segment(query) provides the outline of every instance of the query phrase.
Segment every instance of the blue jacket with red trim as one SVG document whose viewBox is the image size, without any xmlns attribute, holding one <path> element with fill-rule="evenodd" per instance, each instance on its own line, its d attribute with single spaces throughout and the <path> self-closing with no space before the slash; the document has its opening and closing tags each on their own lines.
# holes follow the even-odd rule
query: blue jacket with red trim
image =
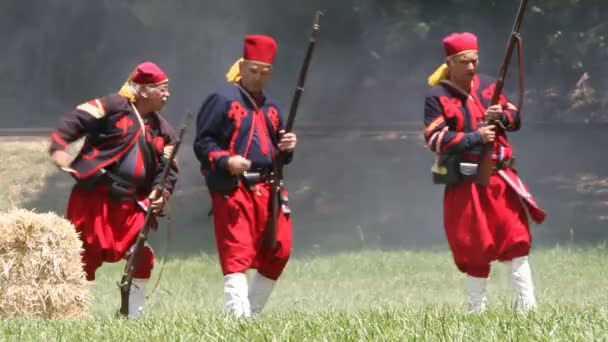
<svg viewBox="0 0 608 342">
<path fill-rule="evenodd" d="M 169 156 L 177 140 L 172 127 L 159 113 L 151 113 L 141 118 L 145 129 L 143 130 L 138 118 L 129 100 L 117 93 L 113 93 L 107 96 L 85 102 L 62 116 L 56 129 L 52 132 L 49 153 L 59 150 L 65 150 L 69 144 L 84 136 L 85 140 L 81 150 L 70 166 L 75 171 L 74 176 L 77 180 L 85 180 L 98 173 L 100 169 L 105 168 L 123 179 L 133 182 L 144 191 L 149 191 L 154 186 L 158 185 Z M 164 188 L 171 193 L 177 180 L 178 171 L 177 164 L 172 164 Z M 147 149 L 153 160 L 146 160 L 143 149 Z"/>
<path fill-rule="evenodd" d="M 472 87 L 469 94 L 450 81 L 444 81 L 430 90 L 425 99 L 424 118 L 425 130 L 424 134 L 427 145 L 431 151 L 440 154 L 462 154 L 466 160 L 477 161 L 482 148 L 481 134 L 476 130 L 483 121 L 485 112 L 490 103 L 496 85 L 494 79 L 485 75 L 477 75 L 473 77 Z M 503 107 L 503 116 L 501 120 L 507 131 L 517 131 L 520 127 L 519 114 L 516 108 L 508 102 L 506 96 L 500 95 L 499 102 Z M 493 160 L 509 160 L 512 155 L 512 150 L 506 136 L 505 130 L 497 128 L 497 136 L 493 146 L 492 155 Z"/>
<path fill-rule="evenodd" d="M 230 156 L 240 155 L 252 161 L 251 170 L 271 168 L 273 159 L 278 152 L 279 132 L 283 127 L 284 123 L 279 104 L 264 94 L 262 98 L 257 100 L 238 84 L 228 84 L 207 97 L 203 103 L 197 117 L 196 124 L 196 136 L 193 146 L 195 154 L 200 162 L 202 172 L 205 177 L 208 188 L 212 191 L 224 192 L 232 190 L 237 183 L 236 177 L 230 175 L 227 168 L 227 161 Z M 289 154 L 287 162 L 291 160 L 293 154 Z"/>
</svg>

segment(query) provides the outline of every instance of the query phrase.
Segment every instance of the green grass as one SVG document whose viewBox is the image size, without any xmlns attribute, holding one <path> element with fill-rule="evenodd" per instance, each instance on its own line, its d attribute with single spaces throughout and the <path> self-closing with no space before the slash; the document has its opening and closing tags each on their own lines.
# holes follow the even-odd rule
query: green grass
<svg viewBox="0 0 608 342">
<path fill-rule="evenodd" d="M 488 290 L 490 308 L 486 314 L 465 314 L 463 303 L 463 276 L 457 272 L 447 252 L 365 251 L 292 260 L 277 287 L 264 314 L 257 320 L 238 321 L 225 317 L 222 311 L 222 277 L 215 256 L 208 255 L 168 261 L 158 291 L 148 300 L 145 315 L 134 323 L 113 317 L 120 301 L 116 282 L 120 278 L 122 264 L 107 264 L 100 269 L 94 290 L 91 319 L 80 321 L 16 320 L 0 322 L 0 340 L 202 340 L 291 341 L 314 340 L 350 341 L 369 340 L 469 340 L 474 341 L 537 340 L 541 341 L 608 340 L 608 278 L 607 251 L 604 245 L 593 248 L 558 247 L 536 251 L 531 258 L 540 307 L 537 311 L 524 315 L 513 312 L 510 305 L 511 294 L 504 266 L 497 263 L 493 268 Z"/>
<path fill-rule="evenodd" d="M 111 341 L 144 340 L 198 341 L 205 340 L 232 341 L 238 340 L 251 341 L 384 341 L 418 340 L 445 341 L 459 340 L 482 341 L 586 341 L 607 339 L 608 323 L 606 310 L 601 308 L 575 309 L 568 307 L 553 306 L 526 316 L 515 315 L 509 310 L 503 309 L 482 315 L 467 315 L 452 307 L 396 308 L 391 307 L 373 308 L 354 313 L 344 312 L 332 312 L 304 313 L 293 311 L 278 313 L 258 320 L 238 321 L 217 315 L 208 316 L 200 313 L 181 315 L 164 319 L 148 318 L 133 322 L 105 317 L 86 322 L 46 321 L 4 322 L 0 328 L 0 334 L 7 340 L 104 340 Z"/>
<path fill-rule="evenodd" d="M 497 263 L 493 267 L 488 290 L 489 312 L 482 314 L 464 314 L 464 276 L 457 272 L 445 245 L 431 251 L 366 251 L 296 258 L 290 262 L 274 293 L 264 314 L 257 320 L 234 320 L 223 315 L 222 278 L 216 256 L 203 254 L 193 257 L 168 260 L 159 288 L 148 300 L 145 314 L 137 321 L 128 321 L 114 316 L 119 304 L 119 293 L 116 283 L 120 279 L 123 263 L 107 264 L 99 270 L 93 292 L 94 298 L 91 319 L 78 321 L 46 320 L 0 320 L 0 341 L 34 340 L 43 341 L 63 340 L 102 341 L 148 340 L 293 341 L 399 341 L 403 340 L 460 341 L 575 341 L 608 340 L 608 251 L 603 243 L 594 247 L 561 246 L 534 250 L 531 259 L 539 304 L 539 309 L 527 315 L 515 314 L 511 308 L 511 295 L 505 267 Z M 0 153 L 6 159 L 0 167 L 0 210 L 22 205 L 34 197 L 44 186 L 48 176 L 56 172 L 45 153 L 47 143 L 38 141 L 0 142 Z M 158 262 L 153 277 L 154 283 L 160 267 Z"/>
</svg>

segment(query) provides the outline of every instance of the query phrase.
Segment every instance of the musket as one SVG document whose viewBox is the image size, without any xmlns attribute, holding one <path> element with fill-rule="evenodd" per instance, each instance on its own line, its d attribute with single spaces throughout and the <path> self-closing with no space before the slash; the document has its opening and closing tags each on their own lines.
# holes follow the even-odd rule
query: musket
<svg viewBox="0 0 608 342">
<path fill-rule="evenodd" d="M 283 174 L 283 168 L 288 154 L 283 152 L 279 152 L 272 162 L 272 170 L 269 181 L 270 188 L 269 205 L 269 215 L 266 224 L 263 241 L 263 246 L 273 249 L 276 244 L 276 236 L 279 213 L 279 202 L 281 193 Z M 287 120 L 284 128 L 285 134 L 292 131 L 296 114 L 303 91 L 306 78 L 320 28 L 319 23 L 322 12 L 317 10 L 314 17 L 313 27 L 303 62 L 300 69 L 296 88 L 292 100 Z"/>
<path fill-rule="evenodd" d="M 154 219 L 156 215 L 152 209 L 148 208 L 143 226 L 138 235 L 132 249 L 126 264 L 123 275 L 118 285 L 121 295 L 121 304 L 119 313 L 124 316 L 129 316 L 129 296 L 132 283 L 134 269 L 138 262 L 149 234 Z M 188 112 L 178 133 L 177 140 L 168 158 L 162 173 L 158 187 L 158 192 L 162 195 L 165 189 L 168 175 L 171 167 L 174 163 L 186 130 L 191 120 L 192 114 Z"/>
<path fill-rule="evenodd" d="M 518 46 L 519 81 L 519 102 L 517 108 L 519 112 L 519 121 L 521 122 L 522 109 L 523 103 L 523 76 L 522 53 L 522 42 L 520 32 L 521 26 L 527 6 L 528 0 L 522 0 L 519 7 L 511 34 L 509 38 L 505 54 L 499 72 L 490 104 L 490 106 L 498 104 L 504 87 L 504 83 L 510 64 L 514 48 Z M 475 180 L 476 183 L 485 186 L 489 185 L 489 179 L 492 172 L 492 166 L 491 151 L 493 143 L 483 145 L 481 153 L 477 176 Z M 485 120 L 484 125 L 494 124 L 494 122 Z M 501 122 L 497 122 L 498 127 L 504 128 Z"/>
</svg>

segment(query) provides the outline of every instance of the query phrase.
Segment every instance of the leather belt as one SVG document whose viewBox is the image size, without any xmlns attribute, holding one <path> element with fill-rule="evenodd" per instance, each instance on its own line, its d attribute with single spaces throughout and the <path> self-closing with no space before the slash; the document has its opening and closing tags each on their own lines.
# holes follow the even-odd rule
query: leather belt
<svg viewBox="0 0 608 342">
<path fill-rule="evenodd" d="M 252 185 L 260 182 L 269 180 L 272 172 L 271 168 L 257 168 L 257 169 L 246 171 L 241 175 L 241 180 L 248 185 Z"/>
<path fill-rule="evenodd" d="M 492 163 L 492 170 L 496 170 L 495 171 L 513 167 L 514 165 L 515 160 L 513 158 L 506 160 L 502 160 L 495 162 Z"/>
</svg>

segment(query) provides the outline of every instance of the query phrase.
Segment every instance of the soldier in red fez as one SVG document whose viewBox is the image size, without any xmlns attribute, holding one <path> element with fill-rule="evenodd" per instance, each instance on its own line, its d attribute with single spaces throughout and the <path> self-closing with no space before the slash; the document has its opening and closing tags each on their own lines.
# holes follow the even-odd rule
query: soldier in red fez
<svg viewBox="0 0 608 342">
<path fill-rule="evenodd" d="M 203 103 L 197 118 L 197 130 L 193 149 L 201 165 L 201 170 L 211 195 L 216 241 L 224 282 L 225 305 L 227 312 L 237 317 L 246 317 L 261 311 L 270 295 L 290 256 L 292 235 L 292 227 L 287 204 L 287 193 L 283 189 L 277 231 L 277 242 L 274 249 L 262 247 L 262 239 L 269 214 L 268 202 L 271 191 L 268 181 L 273 159 L 282 151 L 291 154 L 296 146 L 296 134 L 282 132 L 284 121 L 280 105 L 263 90 L 271 76 L 277 45 L 272 37 L 261 35 L 250 35 L 245 38 L 242 59 L 236 62 L 227 75 L 228 84 L 208 96 Z M 249 269 L 256 269 L 249 282 L 245 272 Z"/>
<path fill-rule="evenodd" d="M 164 193 L 159 193 L 160 178 L 176 139 L 173 128 L 159 113 L 164 107 L 170 95 L 167 74 L 154 63 L 146 62 L 137 66 L 119 92 L 85 102 L 63 115 L 51 136 L 50 154 L 53 162 L 64 170 L 71 172 L 76 181 L 69 199 L 66 216 L 80 234 L 84 249 L 82 259 L 87 280 L 93 281 L 97 269 L 105 262 L 116 262 L 122 259 L 126 260 L 139 232 L 142 228 L 147 210 L 161 213 L 172 192 L 177 179 L 177 166 L 172 164 Z M 146 245 L 136 266 L 129 301 L 129 318 L 135 318 L 142 312 L 145 298 L 145 285 L 150 277 L 154 262 L 154 254 L 152 248 Z M 81 137 L 86 137 L 82 148 L 73 161 L 66 150 L 68 145 Z"/>
<path fill-rule="evenodd" d="M 484 311 L 486 303 L 486 284 L 492 261 L 498 260 L 507 264 L 516 295 L 515 306 L 524 311 L 534 308 L 536 304 L 530 266 L 528 258 L 531 242 L 528 219 L 528 212 L 533 221 L 540 224 L 545 220 L 545 213 L 538 206 L 513 167 L 513 151 L 505 133 L 519 130 L 520 122 L 517 109 L 501 94 L 499 104 L 490 106 L 495 84 L 495 79 L 477 73 L 479 59 L 477 37 L 470 33 L 453 33 L 443 40 L 447 61 L 429 78 L 430 90 L 425 99 L 424 117 L 426 142 L 430 150 L 437 155 L 433 173 L 452 176 L 445 189 L 444 204 L 444 223 L 446 235 L 456 265 L 461 272 L 466 273 L 466 292 L 469 311 Z M 477 185 L 474 181 L 483 144 L 490 144 L 493 168 L 488 187 Z M 499 123 L 500 128 L 495 125 L 483 126 L 485 118 Z"/>
</svg>

